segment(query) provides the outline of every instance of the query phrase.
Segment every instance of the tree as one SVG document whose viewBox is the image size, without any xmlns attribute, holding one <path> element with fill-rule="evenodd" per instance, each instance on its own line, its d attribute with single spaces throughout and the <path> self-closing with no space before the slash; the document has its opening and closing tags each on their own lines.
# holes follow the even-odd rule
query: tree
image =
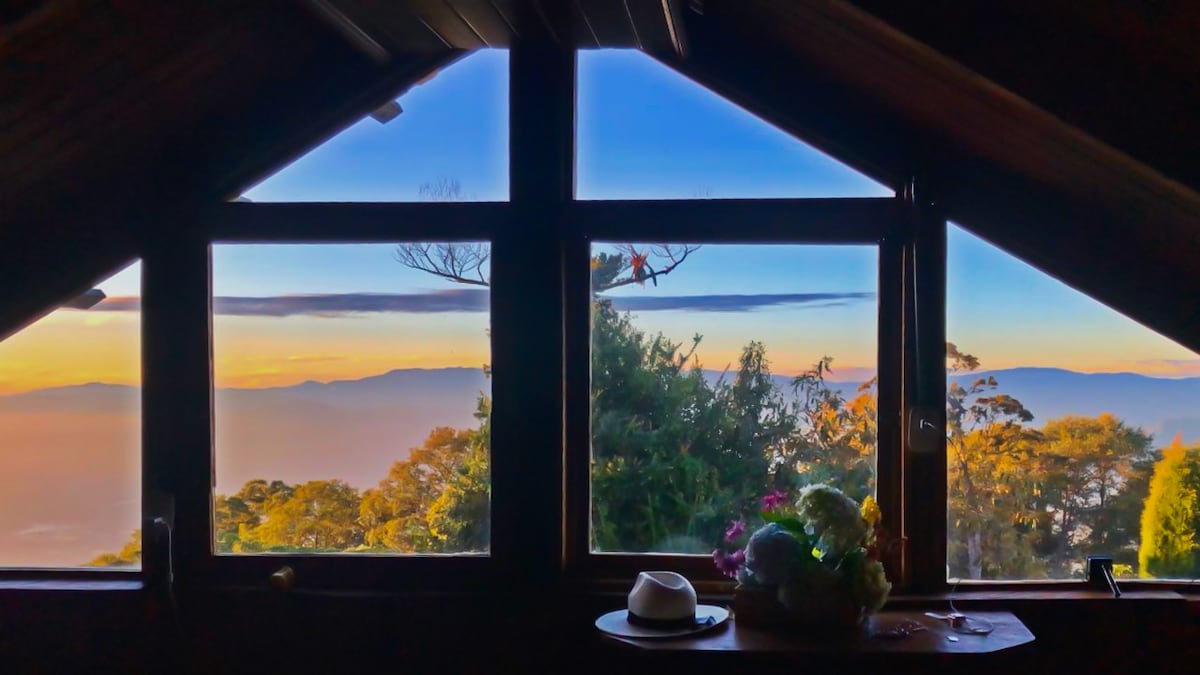
<svg viewBox="0 0 1200 675">
<path fill-rule="evenodd" d="M 795 403 L 794 428 L 782 458 L 789 470 L 785 475 L 794 477 L 797 484 L 821 483 L 834 485 L 857 501 L 874 494 L 875 455 L 877 432 L 876 377 L 858 386 L 855 398 L 847 402 L 840 392 L 827 385 L 825 376 L 832 371 L 833 357 L 825 356 L 810 369 L 795 377 L 791 384 Z M 780 484 L 781 488 L 798 487 Z"/>
<path fill-rule="evenodd" d="M 276 501 L 267 508 L 260 524 L 252 528 L 241 527 L 240 537 L 243 550 L 310 550 L 341 551 L 361 545 L 363 541 L 363 531 L 358 519 L 361 498 L 357 490 L 341 480 L 314 480 L 297 485 L 287 499 Z"/>
<path fill-rule="evenodd" d="M 243 540 L 249 538 L 249 533 L 262 522 L 268 511 L 286 502 L 292 497 L 295 488 L 277 480 L 268 482 L 262 479 L 254 479 L 246 482 L 238 492 L 231 496 L 216 494 L 214 502 L 214 529 L 217 551 L 221 553 L 235 553 L 243 551 Z M 257 545 L 252 545 L 250 550 L 258 550 Z"/>
<path fill-rule="evenodd" d="M 426 517 L 430 532 L 440 542 L 445 552 L 487 551 L 490 546 L 490 509 L 491 479 L 490 475 L 491 399 L 481 395 L 477 402 L 476 418 L 481 424 L 473 433 L 467 452 L 461 458 L 448 484 L 430 507 Z"/>
<path fill-rule="evenodd" d="M 106 553 L 96 557 L 85 566 L 91 567 L 128 567 L 140 565 L 142 557 L 142 544 L 141 529 L 133 530 L 128 542 L 116 554 Z"/>
<path fill-rule="evenodd" d="M 1140 469 L 1150 455 L 1152 438 L 1139 429 L 1129 427 L 1111 414 L 1105 413 L 1095 418 L 1068 416 L 1052 420 L 1044 426 L 1036 460 L 1044 478 L 1035 500 L 1040 538 L 1035 550 L 1046 558 L 1057 577 L 1083 573 L 1081 562 L 1090 554 L 1113 554 L 1132 550 L 1137 544 L 1136 513 L 1131 517 L 1127 510 L 1139 508 L 1138 500 L 1121 499 L 1123 494 L 1145 494 L 1137 491 Z"/>
<path fill-rule="evenodd" d="M 1194 578 L 1200 575 L 1200 463 L 1200 446 L 1185 448 L 1177 435 L 1169 447 L 1163 449 L 1161 459 L 1155 464 L 1141 520 L 1141 543 L 1138 557 L 1139 575 L 1143 577 Z"/>
<path fill-rule="evenodd" d="M 711 551 L 710 530 L 721 526 L 726 513 L 718 513 L 711 502 L 720 493 L 719 478 L 709 460 L 720 453 L 722 421 L 715 397 L 698 368 L 683 371 L 691 354 L 659 335 L 650 338 L 633 327 L 629 315 L 616 312 L 608 300 L 597 301 L 593 311 L 592 424 L 592 509 L 593 543 L 598 549 L 635 551 L 693 549 L 697 552 Z"/>
<path fill-rule="evenodd" d="M 364 540 L 367 546 L 402 552 L 427 552 L 477 550 L 486 549 L 486 521 L 466 524 L 465 519 L 481 510 L 486 513 L 490 488 L 487 459 L 490 449 L 490 403 L 481 399 L 478 415 L 483 415 L 481 428 L 476 430 L 441 427 L 433 429 L 422 446 L 411 450 L 408 458 L 393 463 L 387 477 L 363 495 L 359 518 L 366 530 Z"/>
<path fill-rule="evenodd" d="M 451 445 L 448 437 L 428 439 L 424 450 L 455 458 L 443 467 L 448 472 L 435 471 L 438 483 L 422 483 L 412 467 L 412 459 L 394 464 L 388 479 L 364 495 L 362 513 L 367 545 L 396 549 L 417 548 L 424 550 L 485 550 L 488 544 L 490 495 L 490 399 L 482 396 L 479 402 L 481 429 L 456 435 Z M 699 246 L 681 245 L 653 245 L 639 250 L 635 245 L 622 245 L 614 251 L 598 253 L 591 261 L 592 294 L 631 284 L 658 283 L 658 279 L 675 271 Z M 437 244 L 414 243 L 398 245 L 395 256 L 401 264 L 456 283 L 489 287 L 486 267 L 490 250 L 486 244 L 445 243 Z M 462 197 L 461 187 L 456 181 L 444 180 L 422 186 L 422 197 L 437 201 L 459 201 Z M 619 324 L 609 302 L 594 298 L 597 321 L 610 326 Z M 703 397 L 712 398 L 712 391 L 704 391 L 703 375 L 697 371 L 687 384 Z M 676 349 L 659 336 L 654 351 L 674 362 Z M 690 353 L 680 355 L 674 374 L 678 376 Z M 659 462 L 657 468 L 673 473 L 674 464 Z M 707 474 L 702 463 L 692 463 L 692 468 Z M 714 511 L 708 519 L 715 523 L 720 517 Z M 648 525 L 654 530 L 656 522 L 652 518 Z M 699 474 L 691 478 L 704 482 Z M 626 321 L 622 328 L 632 329 Z"/>
<path fill-rule="evenodd" d="M 1027 471 L 1036 453 L 1037 432 L 1024 426 L 1034 417 L 1016 398 L 996 392 L 999 385 L 993 376 L 975 378 L 966 388 L 953 380 L 947 386 L 948 560 L 951 576 L 974 579 L 991 578 L 1025 578 L 1038 573 L 1033 566 L 1031 526 L 1036 514 L 1028 498 L 1037 488 L 1037 476 Z M 979 358 L 959 351 L 955 344 L 947 343 L 949 373 L 969 372 L 979 368 Z"/>
</svg>

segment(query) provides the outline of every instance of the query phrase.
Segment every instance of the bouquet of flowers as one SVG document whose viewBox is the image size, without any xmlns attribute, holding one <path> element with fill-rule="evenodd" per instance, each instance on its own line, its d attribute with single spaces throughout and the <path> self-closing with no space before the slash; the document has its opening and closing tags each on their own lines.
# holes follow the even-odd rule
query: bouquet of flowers
<svg viewBox="0 0 1200 675">
<path fill-rule="evenodd" d="M 713 552 L 714 561 L 721 572 L 739 581 L 739 590 L 753 591 L 759 598 L 768 595 L 795 622 L 818 624 L 832 621 L 856 625 L 883 605 L 891 588 L 880 560 L 880 508 L 871 496 L 860 505 L 836 488 L 818 484 L 803 488 L 794 502 L 789 502 L 787 494 L 776 492 L 763 498 L 760 516 L 764 523 L 746 539 L 747 523 L 740 519 L 731 523 L 724 537 L 728 544 L 745 544 L 731 552 L 719 549 Z"/>
</svg>

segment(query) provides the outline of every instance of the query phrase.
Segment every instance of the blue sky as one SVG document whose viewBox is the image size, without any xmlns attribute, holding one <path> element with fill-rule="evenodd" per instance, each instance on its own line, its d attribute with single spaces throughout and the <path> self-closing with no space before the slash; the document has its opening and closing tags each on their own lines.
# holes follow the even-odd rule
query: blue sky
<svg viewBox="0 0 1200 675">
<path fill-rule="evenodd" d="M 582 51 L 578 63 L 577 167 L 576 193 L 580 199 L 725 197 L 890 196 L 892 191 L 826 156 L 637 51 Z M 465 199 L 507 199 L 507 53 L 487 50 L 465 58 L 400 96 L 404 113 L 385 125 L 366 118 L 246 193 L 254 201 L 419 201 L 421 184 L 449 177 L 460 182 Z M 1200 374 L 1197 356 L 1009 256 L 953 225 L 949 237 L 948 336 L 992 367 L 1053 366 L 1085 371 L 1132 371 L 1167 376 Z M 736 312 L 639 311 L 639 325 L 683 342 L 699 331 L 714 367 L 750 339 L 763 339 L 778 369 L 791 373 L 825 353 L 847 368 L 869 369 L 874 366 L 874 299 L 861 298 L 832 306 L 785 304 Z M 690 296 L 717 294 L 866 293 L 877 290 L 875 247 L 706 246 L 657 287 L 627 287 L 613 295 Z M 214 256 L 214 282 L 217 295 L 257 296 L 302 293 L 437 293 L 450 287 L 445 282 L 396 264 L 387 245 L 222 247 Z M 418 332 L 452 320 L 449 314 L 394 313 L 395 326 Z M 328 319 L 306 317 L 311 332 L 329 333 Z M 257 319 L 272 326 L 295 318 Z"/>
</svg>

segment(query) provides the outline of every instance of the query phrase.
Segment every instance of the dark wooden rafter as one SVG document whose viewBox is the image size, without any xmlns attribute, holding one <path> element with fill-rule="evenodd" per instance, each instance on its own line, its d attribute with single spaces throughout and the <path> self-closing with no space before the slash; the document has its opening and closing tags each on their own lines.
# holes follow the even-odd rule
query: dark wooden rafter
<svg viewBox="0 0 1200 675">
<path fill-rule="evenodd" d="M 1200 189 L 1200 132 L 1193 123 L 1194 111 L 1200 108 L 1200 88 L 1194 86 L 1200 74 L 1200 3 L 1186 1 L 1081 3 L 1073 0 L 1014 0 L 998 3 L 940 0 L 909 2 L 890 0 L 851 0 L 854 4 L 991 81 L 1046 109 L 1057 117 L 1195 189 Z"/>
<path fill-rule="evenodd" d="M 670 43 L 677 57 L 686 59 L 689 54 L 688 40 L 684 7 L 685 0 L 661 0 L 664 22 L 666 26 Z"/>
<path fill-rule="evenodd" d="M 326 4 L 341 14 L 354 30 L 360 31 L 390 53 L 403 54 L 429 54 L 455 48 L 455 40 L 462 38 L 474 48 L 480 45 L 477 37 L 464 37 L 470 34 L 449 8 L 439 7 L 442 11 L 434 16 L 427 10 L 418 14 L 414 3 L 385 0 L 310 0 Z M 458 21 L 457 25 L 444 25 L 449 20 Z"/>
<path fill-rule="evenodd" d="M 499 47 L 511 45 L 515 29 L 506 16 L 497 6 L 488 0 L 446 0 L 448 5 L 471 30 L 489 47 Z"/>
<path fill-rule="evenodd" d="M 1200 272 L 1192 262 L 1200 255 L 1200 195 L 942 57 L 871 16 L 843 2 L 752 0 L 746 3 L 706 2 L 704 16 L 689 15 L 693 57 L 677 65 L 691 76 L 878 179 L 893 185 L 909 171 L 937 172 L 944 212 L 952 219 L 1065 282 L 1193 349 L 1200 348 L 1200 315 L 1194 311 Z"/>
<path fill-rule="evenodd" d="M 948 217 L 1058 278 L 1194 349 L 1200 348 L 1199 198 L 1191 185 L 1173 180 L 964 68 L 863 11 L 839 0 L 704 0 L 701 14 L 674 0 L 413 0 L 325 0 L 387 53 L 382 60 L 297 2 L 220 0 L 189 6 L 121 0 L 85 14 L 88 2 L 60 0 L 26 11 L 0 35 L 0 110 L 0 204 L 0 336 L 10 333 L 138 256 L 146 256 L 146 354 L 161 367 L 147 378 L 145 487 L 181 495 L 182 565 L 221 581 L 261 580 L 279 564 L 270 558 L 211 560 L 207 397 L 207 289 L 205 236 L 247 240 L 441 239 L 494 241 L 493 309 L 506 320 L 494 326 L 496 407 L 494 485 L 495 566 L 482 558 L 406 560 L 409 587 L 448 570 L 482 589 L 498 568 L 514 587 L 550 583 L 564 556 L 583 574 L 631 573 L 663 558 L 569 560 L 588 547 L 586 492 L 564 488 L 588 482 L 587 462 L 565 460 L 561 452 L 585 453 L 587 443 L 586 291 L 589 236 L 626 240 L 882 242 L 881 285 L 903 277 L 904 299 L 881 307 L 880 320 L 905 326 L 881 329 L 881 371 L 905 387 L 880 391 L 880 407 L 940 406 L 943 392 L 944 240 L 941 219 Z M 890 186 L 921 172 L 938 191 L 909 239 L 881 222 L 899 218 L 901 200 L 614 202 L 572 203 L 571 51 L 576 45 L 641 47 L 726 97 Z M 452 205 L 252 205 L 220 203 L 471 48 L 512 44 L 512 203 Z M 916 528 L 944 514 L 945 475 L 933 455 L 901 458 L 904 483 L 885 490 L 902 496 L 913 547 L 932 554 L 903 570 L 916 587 L 936 589 L 944 575 L 944 530 Z M 309 578 L 353 583 L 344 561 L 313 559 Z M 880 419 L 880 443 L 898 444 L 906 421 Z M 360 561 L 370 581 L 387 585 L 392 562 Z M 905 360 L 884 361 L 882 349 L 903 339 Z M 174 381 L 161 365 L 178 359 L 183 377 Z M 757 225 L 730 234 L 727 223 L 749 219 Z M 195 434 L 180 448 L 171 443 L 180 429 Z M 94 42 L 95 50 L 81 57 L 70 44 Z M 899 481 L 893 453 L 882 471 Z M 1189 53 L 1189 46 L 1171 43 L 1166 53 Z M 708 561 L 696 558 L 694 569 L 712 571 Z"/>
<path fill-rule="evenodd" d="M 585 18 L 599 45 L 617 47 L 638 47 L 637 34 L 627 8 L 626 0 L 573 0 L 579 11 Z"/>
<path fill-rule="evenodd" d="M 220 178 L 209 185 L 207 198 L 229 199 L 325 141 L 334 134 L 378 108 L 382 103 L 394 99 L 415 82 L 465 55 L 462 51 L 447 50 L 430 54 L 405 55 L 383 66 L 352 64 L 334 67 L 318 64 L 309 72 L 323 80 L 320 87 L 289 85 L 271 97 L 259 95 L 265 100 L 248 113 L 260 117 L 255 125 L 237 129 L 237 138 L 244 152 L 231 156 L 227 147 L 211 149 L 220 153 L 213 157 L 201 147 L 187 149 L 207 159 L 212 172 L 220 172 Z M 334 93 L 335 104 L 325 102 Z"/>
</svg>

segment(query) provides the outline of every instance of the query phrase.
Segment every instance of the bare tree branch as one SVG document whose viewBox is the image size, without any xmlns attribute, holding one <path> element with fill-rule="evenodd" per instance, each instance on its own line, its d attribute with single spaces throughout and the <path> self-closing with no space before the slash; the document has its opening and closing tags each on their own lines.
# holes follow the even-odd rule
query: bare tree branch
<svg viewBox="0 0 1200 675">
<path fill-rule="evenodd" d="M 394 254 L 396 260 L 407 267 L 429 273 L 457 283 L 487 287 L 491 285 L 484 275 L 483 269 L 490 257 L 490 246 L 485 243 L 422 243 L 398 244 Z"/>
<path fill-rule="evenodd" d="M 592 278 L 593 294 L 636 283 L 643 285 L 648 281 L 657 286 L 658 278 L 668 275 L 687 259 L 690 254 L 699 249 L 700 245 L 658 244 L 640 251 L 633 243 L 617 246 L 617 253 L 597 253 L 592 260 Z M 429 273 L 456 283 L 485 287 L 490 286 L 490 281 L 484 271 L 490 256 L 490 246 L 485 243 L 407 243 L 396 246 L 395 259 L 407 267 Z M 461 184 L 456 179 L 443 177 L 421 184 L 419 194 L 425 201 L 444 202 L 462 201 L 466 199 Z"/>
</svg>

